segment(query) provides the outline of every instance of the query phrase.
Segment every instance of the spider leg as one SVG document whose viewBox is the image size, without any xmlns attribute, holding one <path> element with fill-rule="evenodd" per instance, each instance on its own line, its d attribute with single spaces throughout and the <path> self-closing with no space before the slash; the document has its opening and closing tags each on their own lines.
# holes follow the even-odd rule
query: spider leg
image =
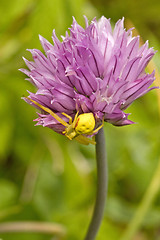
<svg viewBox="0 0 160 240">
<path fill-rule="evenodd" d="M 64 126 L 68 126 L 68 123 L 67 123 L 56 114 L 51 110 L 48 108 L 43 106 L 39 103 L 32 99 L 28 97 L 24 97 L 26 98 L 37 106 L 42 109 L 46 112 L 47 112 L 52 116 L 60 123 Z"/>
<path fill-rule="evenodd" d="M 97 133 L 104 125 L 104 120 L 101 125 L 99 127 L 92 131 L 92 134 Z"/>
<path fill-rule="evenodd" d="M 68 134 L 67 136 L 66 131 L 62 132 L 64 133 L 66 137 L 70 140 L 72 140 L 72 139 Z"/>
<path fill-rule="evenodd" d="M 78 110 L 74 118 L 73 123 L 73 127 L 74 129 L 77 121 L 77 119 L 79 112 Z"/>
<path fill-rule="evenodd" d="M 95 145 L 97 143 L 92 139 L 90 139 L 82 135 L 80 135 L 76 137 L 75 140 L 82 144 L 87 145 L 91 144 Z"/>
<path fill-rule="evenodd" d="M 71 126 L 72 122 L 72 117 L 67 114 L 63 112 L 62 114 L 68 118 L 69 119 L 69 123 Z"/>
</svg>

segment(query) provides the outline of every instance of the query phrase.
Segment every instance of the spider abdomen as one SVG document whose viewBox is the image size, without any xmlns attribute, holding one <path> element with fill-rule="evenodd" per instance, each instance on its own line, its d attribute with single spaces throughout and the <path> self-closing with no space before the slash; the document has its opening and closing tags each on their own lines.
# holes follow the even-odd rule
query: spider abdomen
<svg viewBox="0 0 160 240">
<path fill-rule="evenodd" d="M 84 134 L 91 133 L 95 127 L 95 119 L 93 113 L 83 113 L 85 114 L 80 114 L 77 119 L 77 121 L 75 127 L 75 131 L 79 134 Z"/>
</svg>

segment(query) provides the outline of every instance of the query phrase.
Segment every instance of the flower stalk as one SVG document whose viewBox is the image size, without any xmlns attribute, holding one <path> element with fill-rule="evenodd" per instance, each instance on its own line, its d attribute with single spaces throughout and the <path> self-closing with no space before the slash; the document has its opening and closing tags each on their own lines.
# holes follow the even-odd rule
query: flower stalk
<svg viewBox="0 0 160 240">
<path fill-rule="evenodd" d="M 105 205 L 107 193 L 107 186 L 108 180 L 107 167 L 105 141 L 104 131 L 105 130 L 101 129 L 96 136 L 96 151 L 97 171 L 97 189 L 96 200 L 93 214 L 91 222 L 89 226 L 88 231 L 86 235 L 85 240 L 94 240 L 99 229 L 103 216 Z"/>
</svg>

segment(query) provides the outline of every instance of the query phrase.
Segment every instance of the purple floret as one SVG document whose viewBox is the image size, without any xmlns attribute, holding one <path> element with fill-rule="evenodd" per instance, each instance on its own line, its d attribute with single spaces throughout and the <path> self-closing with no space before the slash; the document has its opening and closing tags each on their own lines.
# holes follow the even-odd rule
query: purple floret
<svg viewBox="0 0 160 240">
<path fill-rule="evenodd" d="M 30 50 L 34 61 L 24 60 L 29 70 L 21 69 L 29 78 L 30 82 L 35 85 L 37 89 L 37 93 L 30 93 L 29 98 L 34 100 L 44 106 L 50 109 L 68 123 L 68 119 L 61 113 L 69 114 L 73 119 L 78 110 L 80 114 L 90 112 L 94 114 L 97 124 L 103 120 L 117 126 L 132 124 L 133 122 L 128 119 L 128 114 L 123 111 L 135 100 L 155 87 L 150 87 L 155 78 L 153 73 L 149 74 L 145 72 L 145 68 L 155 53 L 153 49 L 148 47 L 148 41 L 139 48 L 139 37 L 132 37 L 132 28 L 127 31 L 124 28 L 124 19 L 118 21 L 112 31 L 110 21 L 104 17 L 101 17 L 100 20 L 93 19 L 90 24 L 85 16 L 86 27 L 82 28 L 73 17 L 73 24 L 69 29 L 70 35 L 66 31 L 66 36 L 62 37 L 62 43 L 56 36 L 55 31 L 53 31 L 53 45 L 40 35 L 40 41 L 44 49 L 45 55 L 40 51 L 36 49 Z M 42 112 L 37 120 L 39 125 L 47 126 L 57 132 L 61 133 L 64 131 L 64 127 L 48 113 Z M 35 105 L 27 99 L 25 99 L 30 104 Z"/>
</svg>

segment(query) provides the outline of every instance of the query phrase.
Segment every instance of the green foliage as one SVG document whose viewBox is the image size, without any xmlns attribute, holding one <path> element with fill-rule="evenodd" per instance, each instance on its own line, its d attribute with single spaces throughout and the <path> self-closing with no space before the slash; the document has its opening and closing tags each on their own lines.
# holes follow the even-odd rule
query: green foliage
<svg viewBox="0 0 160 240">
<path fill-rule="evenodd" d="M 0 2 L 0 85 L 0 209 L 0 222 L 17 221 L 41 221 L 59 223 L 66 227 L 67 233 L 65 237 L 29 233 L 0 233 L 0 238 L 7 240 L 23 240 L 28 239 L 32 240 L 61 239 L 78 240 L 83 239 L 92 213 L 96 188 L 96 169 L 93 146 L 82 146 L 74 141 L 70 141 L 46 128 L 35 127 L 32 121 L 36 116 L 35 110 L 21 100 L 22 95 L 26 95 L 26 89 L 34 92 L 34 88 L 29 82 L 24 80 L 25 76 L 16 69 L 24 67 L 22 55 L 31 60 L 31 56 L 25 48 L 42 48 L 39 42 L 38 33 L 51 41 L 52 30 L 55 28 L 58 36 L 63 35 L 72 22 L 72 16 L 76 17 L 77 21 L 84 26 L 83 14 L 87 14 L 88 18 L 92 19 L 96 13 L 98 17 L 103 14 L 114 21 L 123 16 L 129 19 L 137 28 L 144 40 L 149 39 L 156 49 L 160 49 L 159 20 L 160 1 L 136 1 L 116 0 L 112 1 L 62 0 L 34 0 L 14 1 L 9 0 Z M 108 197 L 103 224 L 97 237 L 98 240 L 118 240 L 134 214 L 144 194 L 148 187 L 156 169 L 160 153 L 159 143 L 160 129 L 157 98 L 158 90 L 155 90 L 135 102 L 127 111 L 133 113 L 129 118 L 138 123 L 132 126 L 117 128 L 105 123 L 106 147 L 108 153 L 109 173 L 109 186 Z M 148 210 L 141 227 L 134 239 L 147 240 L 153 239 L 159 240 L 158 232 L 160 219 L 160 194 L 157 195 L 153 204 Z M 155 61 L 158 67 L 160 57 L 158 52 Z"/>
</svg>

